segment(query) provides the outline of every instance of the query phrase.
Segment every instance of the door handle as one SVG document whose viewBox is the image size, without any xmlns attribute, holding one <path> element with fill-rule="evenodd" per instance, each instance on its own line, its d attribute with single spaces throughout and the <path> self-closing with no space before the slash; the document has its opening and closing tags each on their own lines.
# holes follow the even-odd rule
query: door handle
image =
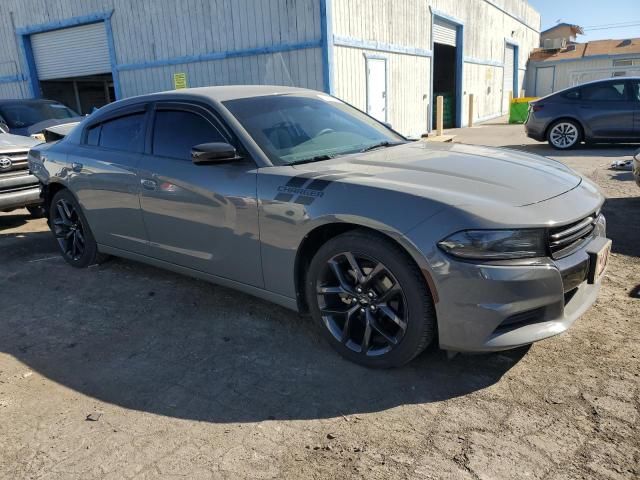
<svg viewBox="0 0 640 480">
<path fill-rule="evenodd" d="M 578 108 L 585 109 L 589 109 L 593 108 L 590 106 L 582 105 Z"/>
<path fill-rule="evenodd" d="M 71 166 L 72 166 L 72 170 L 77 173 L 81 172 L 83 165 L 82 163 L 73 162 Z"/>
<path fill-rule="evenodd" d="M 143 188 L 147 190 L 156 190 L 157 186 L 157 185 L 156 181 L 149 179 L 141 179 L 140 181 Z"/>
</svg>

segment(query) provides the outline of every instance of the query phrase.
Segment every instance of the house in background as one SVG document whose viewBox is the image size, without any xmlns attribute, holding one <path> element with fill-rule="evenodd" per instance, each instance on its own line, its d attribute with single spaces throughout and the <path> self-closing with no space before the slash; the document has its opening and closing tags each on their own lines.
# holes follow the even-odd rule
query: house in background
<svg viewBox="0 0 640 480">
<path fill-rule="evenodd" d="M 572 43 L 576 43 L 577 35 L 582 35 L 584 32 L 581 26 L 565 23 L 560 23 L 540 33 L 540 47 L 547 49 L 557 49 L 564 48 Z"/>
<path fill-rule="evenodd" d="M 567 24 L 560 24 L 541 33 L 542 48 L 534 49 L 529 58 L 525 82 L 528 96 L 540 97 L 572 86 L 599 79 L 627 76 L 640 76 L 640 38 L 616 40 L 601 40 L 584 43 L 575 43 L 576 35 L 582 32 L 581 27 Z"/>
<path fill-rule="evenodd" d="M 146 0 L 59 0 L 52 2 L 29 0 L 1 0 L 0 5 L 0 37 L 4 42 L 0 54 L 0 98 L 46 97 L 62 101 L 84 114 L 115 99 L 176 88 L 236 84 L 269 84 L 307 87 L 333 94 L 408 135 L 418 135 L 431 129 L 435 95 L 446 95 L 449 126 L 461 126 L 467 122 L 470 94 L 474 102 L 474 122 L 506 114 L 510 94 L 517 97 L 524 84 L 526 58 L 539 43 L 540 15 L 526 0 L 202 0 L 186 2 Z"/>
</svg>

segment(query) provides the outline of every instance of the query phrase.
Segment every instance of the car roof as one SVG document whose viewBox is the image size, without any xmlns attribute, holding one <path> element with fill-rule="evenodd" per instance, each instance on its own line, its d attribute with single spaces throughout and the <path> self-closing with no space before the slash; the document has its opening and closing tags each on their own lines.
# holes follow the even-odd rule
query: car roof
<svg viewBox="0 0 640 480">
<path fill-rule="evenodd" d="M 587 85 L 595 84 L 600 83 L 612 81 L 620 81 L 633 80 L 640 81 L 640 76 L 631 76 L 627 77 L 626 76 L 622 77 L 611 77 L 603 79 L 594 80 L 580 84 L 569 87 L 563 90 L 567 90 L 572 88 L 581 87 Z"/>
</svg>

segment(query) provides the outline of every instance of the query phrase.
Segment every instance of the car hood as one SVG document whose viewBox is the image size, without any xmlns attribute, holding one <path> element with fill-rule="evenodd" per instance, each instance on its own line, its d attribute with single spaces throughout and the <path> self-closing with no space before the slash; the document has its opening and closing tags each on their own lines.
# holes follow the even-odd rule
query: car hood
<svg viewBox="0 0 640 480">
<path fill-rule="evenodd" d="M 580 184 L 582 177 L 561 163 L 547 158 L 514 150 L 467 145 L 456 143 L 429 143 L 420 141 L 324 161 L 296 166 L 299 170 L 320 173 L 324 171 L 343 182 L 365 184 L 430 198 L 441 198 L 459 204 L 480 199 L 511 206 L 524 206 L 544 201 L 567 192 Z"/>
<path fill-rule="evenodd" d="M 0 150 L 9 150 L 17 148 L 27 147 L 30 148 L 42 142 L 40 142 L 29 137 L 15 135 L 8 133 L 0 133 Z"/>
</svg>

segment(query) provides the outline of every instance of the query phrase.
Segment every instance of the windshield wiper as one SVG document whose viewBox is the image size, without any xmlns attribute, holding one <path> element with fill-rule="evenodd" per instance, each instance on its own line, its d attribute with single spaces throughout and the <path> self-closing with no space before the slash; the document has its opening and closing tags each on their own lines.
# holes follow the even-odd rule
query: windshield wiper
<svg viewBox="0 0 640 480">
<path fill-rule="evenodd" d="M 322 155 L 318 155 L 310 158 L 298 160 L 293 162 L 290 162 L 289 165 L 295 165 L 308 163 L 312 163 L 318 161 L 328 160 L 336 157 L 336 155 L 332 155 L 324 154 Z"/>
<path fill-rule="evenodd" d="M 360 153 L 368 152 L 369 151 L 380 148 L 384 148 L 399 145 L 406 143 L 407 142 L 395 142 L 384 141 L 377 143 L 364 148 L 364 149 L 360 150 Z"/>
</svg>

